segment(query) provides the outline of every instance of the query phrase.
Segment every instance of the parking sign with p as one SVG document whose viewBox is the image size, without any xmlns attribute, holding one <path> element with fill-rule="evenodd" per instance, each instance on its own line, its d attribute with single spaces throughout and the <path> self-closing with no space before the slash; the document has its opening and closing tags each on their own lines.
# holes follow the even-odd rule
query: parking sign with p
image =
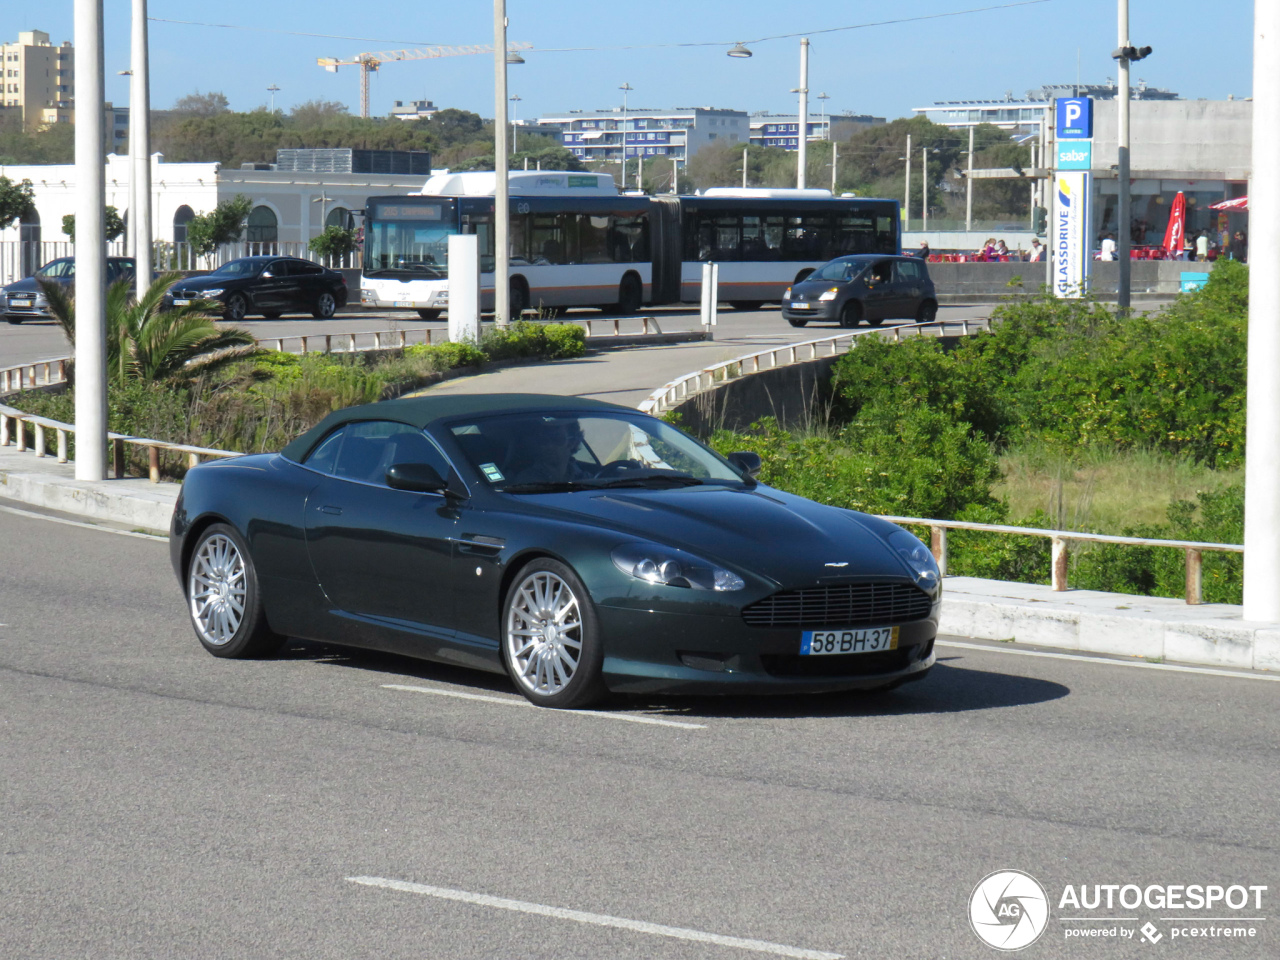
<svg viewBox="0 0 1280 960">
<path fill-rule="evenodd" d="M 1092 102 L 1091 98 L 1056 98 L 1056 130 L 1058 139 L 1090 139 L 1092 135 L 1092 125 L 1093 119 Z"/>
</svg>

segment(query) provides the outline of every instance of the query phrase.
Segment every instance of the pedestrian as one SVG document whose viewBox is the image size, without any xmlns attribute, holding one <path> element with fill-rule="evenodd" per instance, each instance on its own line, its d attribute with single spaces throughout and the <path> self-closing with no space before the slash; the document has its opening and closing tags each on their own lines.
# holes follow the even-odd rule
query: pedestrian
<svg viewBox="0 0 1280 960">
<path fill-rule="evenodd" d="M 1044 246 L 1037 238 L 1033 238 L 1029 258 L 1029 262 L 1038 262 L 1042 260 L 1044 252 Z"/>
<path fill-rule="evenodd" d="M 927 241 L 921 241 L 919 255 L 920 259 L 927 261 L 929 259 L 931 252 Z"/>
<path fill-rule="evenodd" d="M 1244 231 L 1236 231 L 1231 242 L 1231 249 L 1233 258 L 1242 262 L 1247 262 L 1247 240 Z"/>
<path fill-rule="evenodd" d="M 1197 238 L 1195 243 L 1196 259 L 1199 262 L 1204 262 L 1208 260 L 1209 244 L 1209 240 L 1206 232 L 1201 231 Z"/>
<path fill-rule="evenodd" d="M 1117 246 L 1112 234 L 1106 234 L 1103 238 L 1100 245 L 1100 260 L 1109 262 L 1116 260 L 1116 252 Z"/>
<path fill-rule="evenodd" d="M 979 254 L 979 258 L 984 261 L 988 261 L 994 259 L 996 255 L 995 238 L 988 238 Z"/>
</svg>

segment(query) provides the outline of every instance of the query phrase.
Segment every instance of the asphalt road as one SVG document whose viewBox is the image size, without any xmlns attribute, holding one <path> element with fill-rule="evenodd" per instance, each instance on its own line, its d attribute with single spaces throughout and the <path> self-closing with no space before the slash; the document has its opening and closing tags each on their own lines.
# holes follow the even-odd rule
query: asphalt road
<svg viewBox="0 0 1280 960">
<path fill-rule="evenodd" d="M 626 699 L 590 715 L 527 708 L 500 677 L 295 641 L 279 659 L 232 663 L 207 656 L 193 638 L 163 542 L 58 524 L 3 509 L 0 524 L 0 956 L 18 958 L 506 958 L 665 960 L 837 955 L 873 958 L 989 958 L 997 955 L 970 931 L 966 906 L 976 883 L 994 869 L 1019 868 L 1039 879 L 1054 900 L 1064 884 L 1267 884 L 1256 938 L 1175 942 L 1159 911 L 1135 911 L 1164 929 L 1162 942 L 1067 939 L 1057 902 L 1046 934 L 1021 956 L 1039 958 L 1182 956 L 1252 958 L 1280 956 L 1280 931 L 1271 905 L 1280 885 L 1278 684 L 1269 680 L 1129 666 L 1102 659 L 1014 655 L 1008 647 L 940 647 L 940 664 L 927 680 L 888 695 L 763 699 Z"/>
<path fill-rule="evenodd" d="M 423 321 L 414 312 L 349 309 L 324 322 L 303 316 L 286 317 L 273 321 L 254 317 L 241 324 L 262 340 L 317 334 L 432 329 L 441 340 L 447 335 L 447 320 Z M 804 328 L 792 328 L 783 320 L 777 306 L 742 313 L 726 306 L 719 312 L 716 336 L 718 340 L 731 341 L 764 337 L 785 342 L 812 339 L 839 332 L 834 324 L 811 324 Z M 13 325 L 0 322 L 0 367 L 63 356 L 71 352 L 58 324 L 51 320 Z M 689 330 L 700 328 L 698 307 L 659 307 L 645 312 L 659 320 L 663 330 Z M 989 316 L 995 304 L 961 305 L 939 308 L 939 319 L 955 320 Z M 600 318 L 612 316 L 599 311 L 574 309 L 566 315 L 570 318 Z M 666 381 L 658 381 L 651 389 Z"/>
</svg>

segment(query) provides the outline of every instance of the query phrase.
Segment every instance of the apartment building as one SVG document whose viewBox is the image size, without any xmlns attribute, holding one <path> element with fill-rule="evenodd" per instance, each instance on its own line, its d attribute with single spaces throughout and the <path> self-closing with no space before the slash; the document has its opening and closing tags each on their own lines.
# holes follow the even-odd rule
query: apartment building
<svg viewBox="0 0 1280 960">
<path fill-rule="evenodd" d="M 74 95 L 74 61 L 72 44 L 67 40 L 59 46 L 51 45 L 49 34 L 36 30 L 19 32 L 17 42 L 0 45 L 0 110 L 9 115 L 15 114 L 26 127 L 42 127 L 53 123 L 72 122 Z"/>
<path fill-rule="evenodd" d="M 771 114 L 767 112 L 753 113 L 750 120 L 750 143 L 760 146 L 777 147 L 789 150 L 798 150 L 799 128 L 799 114 Z M 816 117 L 809 115 L 807 126 L 807 138 L 809 142 L 831 140 L 843 141 L 862 129 L 887 123 L 885 118 L 866 115 L 838 114 L 821 115 Z"/>
<path fill-rule="evenodd" d="M 665 110 L 638 108 L 624 112 L 620 109 L 588 111 L 576 110 L 539 117 L 537 124 L 545 130 L 558 132 L 564 146 L 585 162 L 622 161 L 624 148 L 626 158 L 648 158 L 673 159 L 682 165 L 703 147 L 718 140 L 746 144 L 750 136 L 748 116 L 745 111 L 706 107 L 690 107 Z"/>
</svg>

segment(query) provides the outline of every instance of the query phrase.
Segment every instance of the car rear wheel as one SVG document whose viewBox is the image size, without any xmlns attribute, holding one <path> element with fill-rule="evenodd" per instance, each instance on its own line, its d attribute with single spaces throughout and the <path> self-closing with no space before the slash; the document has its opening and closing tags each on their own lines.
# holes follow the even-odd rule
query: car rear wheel
<svg viewBox="0 0 1280 960">
<path fill-rule="evenodd" d="M 337 306 L 336 299 L 332 293 L 326 291 L 319 294 L 312 312 L 314 318 L 321 319 L 329 319 L 333 317 L 336 311 Z"/>
<path fill-rule="evenodd" d="M 790 325 L 798 328 L 806 326 L 808 321 L 807 318 L 794 317 L 788 316 L 787 319 Z"/>
<path fill-rule="evenodd" d="M 730 304 L 735 310 L 750 311 L 758 310 L 763 306 L 763 301 L 740 301 L 731 301 Z"/>
<path fill-rule="evenodd" d="M 229 297 L 224 308 L 223 315 L 224 320 L 232 322 L 239 322 L 244 320 L 248 310 L 248 305 L 244 296 L 239 293 L 233 293 Z"/>
<path fill-rule="evenodd" d="M 186 575 L 186 586 L 189 612 L 196 635 L 206 650 L 216 656 L 226 658 L 249 658 L 267 655 L 278 647 L 282 638 L 270 630 L 261 603 L 254 565 L 244 540 L 234 528 L 218 522 L 202 532 L 191 553 Z"/>
<path fill-rule="evenodd" d="M 442 312 L 440 309 L 431 309 L 419 309 L 416 311 L 421 319 L 431 321 L 439 319 Z"/>
<path fill-rule="evenodd" d="M 839 323 L 841 327 L 848 328 L 856 327 L 861 322 L 863 310 L 860 303 L 854 300 L 851 300 L 844 305 L 841 311 L 839 318 Z"/>
<path fill-rule="evenodd" d="M 570 566 L 545 557 L 531 562 L 516 575 L 504 601 L 502 655 L 507 670 L 518 690 L 535 705 L 559 708 L 583 707 L 602 698 L 607 692 L 601 673 L 603 652 L 598 621 L 587 590 Z"/>
<path fill-rule="evenodd" d="M 936 302 L 929 300 L 921 301 L 916 313 L 916 322 L 921 323 L 931 323 L 935 321 L 937 316 L 938 306 Z"/>
<path fill-rule="evenodd" d="M 271 320 L 279 319 L 282 315 L 282 312 L 278 311 L 264 311 L 262 315 L 264 319 Z"/>
</svg>

